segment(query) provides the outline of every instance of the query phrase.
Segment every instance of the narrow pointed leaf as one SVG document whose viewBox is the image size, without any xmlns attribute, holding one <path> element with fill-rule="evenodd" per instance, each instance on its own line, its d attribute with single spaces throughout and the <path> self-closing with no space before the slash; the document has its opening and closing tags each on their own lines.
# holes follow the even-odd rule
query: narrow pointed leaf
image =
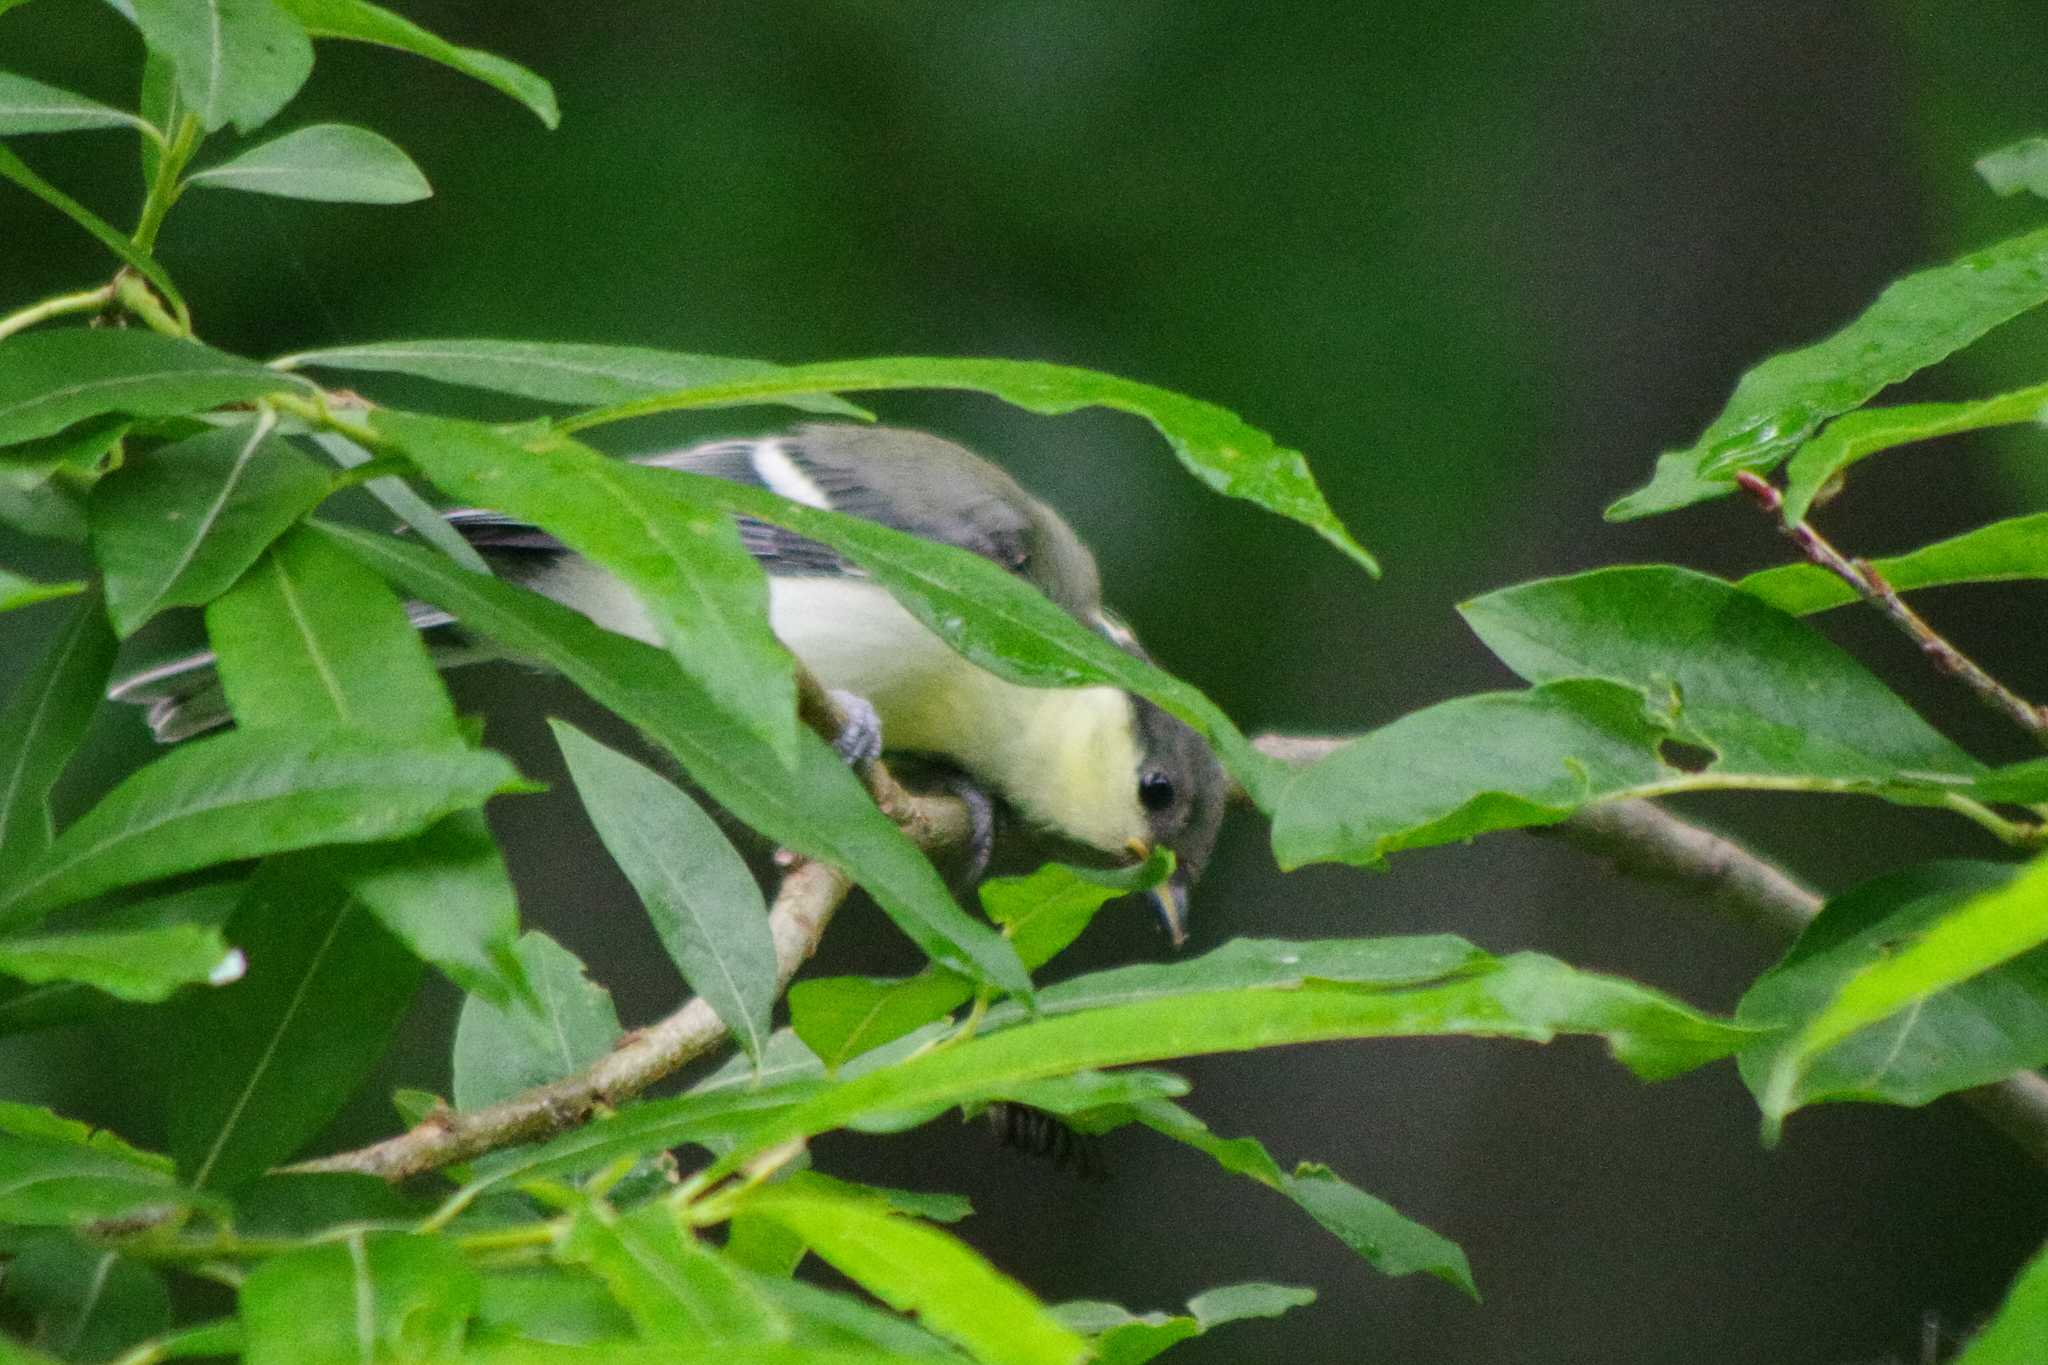
<svg viewBox="0 0 2048 1365">
<path fill-rule="evenodd" d="M 1219 1288 L 1190 1299 L 1187 1314 L 1149 1313 L 1137 1316 L 1112 1303 L 1078 1302 L 1053 1306 L 1052 1313 L 1064 1324 L 1093 1338 L 1095 1365 L 1144 1365 L 1180 1342 L 1229 1323 L 1252 1318 L 1272 1318 L 1315 1301 L 1314 1290 L 1269 1284 L 1250 1283 Z"/>
<path fill-rule="evenodd" d="M 151 1210 L 169 1210 L 212 1202 L 176 1185 L 168 1159 L 133 1148 L 114 1135 L 28 1105 L 0 1103 L 0 1222 L 23 1226 L 69 1226 Z"/>
<path fill-rule="evenodd" d="M 1744 375 L 1724 409 L 1691 448 L 1664 456 L 1673 468 L 1669 483 L 1661 460 L 1658 481 L 1608 508 L 1610 519 L 1628 519 L 1667 510 L 1733 490 L 1737 471 L 1772 469 L 1812 436 L 1824 421 L 1858 407 L 1882 389 L 1936 363 L 2014 317 L 2048 300 L 2048 228 L 2006 241 L 1893 282 L 1858 319 L 1823 341 L 1770 358 Z"/>
<path fill-rule="evenodd" d="M 139 117 L 39 81 L 10 72 L 0 71 L 0 135 L 31 133 L 55 133 L 116 127 L 147 127 Z"/>
<path fill-rule="evenodd" d="M 363 487 L 389 509 L 409 530 L 466 569 L 484 575 L 491 571 L 480 554 L 439 511 L 402 478 L 387 476 L 369 480 Z M 369 452 L 346 437 L 332 432 L 312 433 L 310 439 L 343 468 L 353 468 L 374 458 Z"/>
<path fill-rule="evenodd" d="M 443 490 L 538 524 L 620 579 L 645 610 L 663 644 L 720 709 L 765 743 L 785 768 L 794 758 L 798 727 L 793 659 L 769 626 L 767 584 L 761 566 L 743 549 L 736 526 L 715 512 L 692 506 L 662 487 L 659 473 L 568 444 L 534 452 L 480 424 L 381 412 L 378 427 Z"/>
<path fill-rule="evenodd" d="M 144 276 L 182 317 L 185 311 L 184 301 L 168 275 L 152 256 L 136 248 L 125 235 L 40 175 L 4 146 L 0 146 L 0 177 L 12 182 L 58 210 L 96 239 L 118 258 Z M 4 379 L 0 379 L 0 414 L 4 414 L 8 398 Z M 6 351 L 0 351 L 0 360 L 14 359 Z M 0 363 L 0 375 L 5 373 L 5 365 Z"/>
<path fill-rule="evenodd" d="M 0 341 L 0 445 L 57 433 L 76 422 L 105 413 L 124 413 L 139 416 L 179 416 L 287 390 L 304 391 L 304 381 L 201 345 L 140 330 L 105 330 L 76 328 L 31 331 Z"/>
<path fill-rule="evenodd" d="M 1570 677 L 1600 677 L 1644 689 L 1661 712 L 1667 697 L 1677 737 L 1716 751 L 1708 771 L 1776 772 L 1850 781 L 1887 781 L 1904 770 L 1975 779 L 1983 767 L 1927 724 L 1874 675 L 1819 634 L 1721 580 L 1666 565 L 1604 569 L 1502 589 L 1461 605 L 1466 624 L 1516 673 L 1538 685 Z"/>
<path fill-rule="evenodd" d="M 1997 582 L 2048 579 L 2048 513 L 2036 513 L 1999 521 L 1901 555 L 1869 561 L 1891 587 L 1899 591 L 1974 582 Z M 1791 564 L 1757 572 L 1738 580 L 1735 586 L 1790 614 L 1805 615 L 1858 601 L 1855 591 L 1835 575 L 1810 564 Z"/>
<path fill-rule="evenodd" d="M 1882 451 L 1937 437 L 2000 426 L 2035 423 L 2048 408 L 2048 385 L 2038 385 L 1979 401 L 1872 408 L 1848 413 L 1832 422 L 1798 450 L 1787 467 L 1782 516 L 1788 526 L 1802 521 L 1820 491 L 1850 466 Z"/>
<path fill-rule="evenodd" d="M 277 0 L 283 10 L 300 21 L 312 37 L 355 40 L 408 52 L 451 68 L 480 81 L 523 104 L 551 130 L 560 122 L 556 97 L 548 81 L 513 61 L 481 50 L 456 46 L 385 8 L 358 0 Z"/>
<path fill-rule="evenodd" d="M 286 534 L 239 583 L 209 606 L 206 624 L 235 721 L 246 728 L 353 728 L 401 739 L 454 740 L 458 735 L 452 702 L 403 606 L 382 579 L 317 534 L 299 529 Z"/>
<path fill-rule="evenodd" d="M 47 797 L 80 742 L 104 692 L 117 647 L 96 593 L 79 604 L 32 669 L 21 679 L 0 715 L 0 887 L 17 871 L 43 853 L 54 834 Z"/>
<path fill-rule="evenodd" d="M 97 484 L 89 508 L 94 553 L 106 574 L 110 616 L 125 639 L 165 607 L 204 605 L 226 590 L 254 563 L 267 546 L 326 496 L 332 483 L 316 466 L 253 420 L 204 432 L 127 464 Z"/>
<path fill-rule="evenodd" d="M 0 991 L 0 1035 L 84 1021 L 106 1015 L 119 1005 L 113 987 L 123 983 L 158 1000 L 180 983 L 161 968 L 171 966 L 178 975 L 190 971 L 189 984 L 220 985 L 237 978 L 246 967 L 244 955 L 224 942 L 222 928 L 244 893 L 244 880 L 222 879 L 186 886 L 179 890 L 114 907 L 101 907 L 68 927 L 66 933 L 1 939 L 10 946 L 34 944 L 39 938 L 59 939 L 60 945 L 81 948 L 94 960 L 106 958 L 104 966 L 75 971 L 76 980 L 54 977 L 44 983 Z M 201 967 L 207 956 L 184 944 L 205 944 L 211 952 L 211 966 Z M 132 947 L 141 945 L 144 962 L 133 961 Z M 90 978 L 103 974 L 106 982 L 88 984 Z M 165 950 L 158 955 L 150 945 L 161 944 Z"/>
<path fill-rule="evenodd" d="M 193 996 L 179 1006 L 181 1046 L 173 1057 L 169 1139 L 181 1175 L 198 1188 L 232 1189 L 299 1151 L 337 1113 L 382 1053 L 414 993 L 420 974 L 418 963 L 346 890 L 302 865 L 274 861 L 260 872 L 226 931 L 247 956 L 248 973 L 235 984 Z"/>
<path fill-rule="evenodd" d="M 124 1000 L 159 1003 L 184 986 L 220 983 L 237 978 L 243 969 L 242 955 L 228 947 L 218 931 L 190 924 L 120 932 L 79 931 L 57 934 L 0 938 L 0 973 L 35 984 L 71 980 Z"/>
<path fill-rule="evenodd" d="M 788 373 L 787 367 L 761 361 L 628 346 L 484 339 L 424 339 L 341 346 L 298 353 L 273 362 L 284 367 L 403 373 L 453 385 L 515 395 L 549 403 L 585 405 L 628 402 L 683 388 L 771 382 Z M 814 413 L 870 419 L 868 412 L 831 395 L 799 392 L 754 400 Z"/>
<path fill-rule="evenodd" d="M 1643 1078 L 1668 1078 L 1728 1054 L 1755 1038 L 1755 1031 L 1714 1020 L 1635 983 L 1581 972 L 1536 953 L 1475 961 L 1451 939 L 1374 944 L 1339 940 L 1324 944 L 1267 943 L 1173 966 L 1128 968 L 1062 983 L 1041 993 L 1041 1018 L 1023 1023 L 1023 1011 L 1006 1006 L 990 1012 L 981 1035 L 966 1043 L 879 1068 L 827 1089 L 792 1111 L 766 1119 L 714 1169 L 736 1169 L 754 1152 L 854 1122 L 867 1114 L 912 1111 L 1010 1096 L 1020 1084 L 1081 1071 L 1204 1054 L 1344 1038 L 1469 1034 L 1544 1042 L 1562 1032 L 1600 1034 L 1617 1058 Z M 1386 987 L 1425 968 L 1431 956 L 1465 962 L 1434 983 Z M 1360 973 L 1371 985 L 1331 979 L 1347 971 Z"/>
<path fill-rule="evenodd" d="M 387 1232 L 355 1233 L 339 1240 L 292 1251 L 260 1263 L 240 1286 L 239 1307 L 247 1338 L 243 1359 L 250 1365 L 307 1365 L 314 1363 L 448 1360 L 461 1351 L 468 1322 L 481 1302 L 482 1280 L 450 1239 Z"/>
<path fill-rule="evenodd" d="M 540 1005 L 537 1012 L 473 996 L 464 1002 L 453 1046 L 453 1099 L 459 1110 L 480 1108 L 576 1072 L 610 1051 L 623 1033 L 608 991 L 588 978 L 581 961 L 542 932 L 529 931 L 515 945 L 516 958 Z"/>
<path fill-rule="evenodd" d="M 50 909 L 122 886 L 246 858 L 324 844 L 369 842 L 418 834 L 449 813 L 481 805 L 491 794 L 526 789 L 503 756 L 458 745 L 408 746 L 349 732 L 237 731 L 176 747 L 124 781 L 0 889 L 0 926 L 25 926 Z"/>
<path fill-rule="evenodd" d="M 428 599 L 523 656 L 542 660 L 669 750 L 715 802 L 777 843 L 845 869 L 932 959 L 1003 991 L 1029 992 L 1029 979 L 1008 943 L 961 911 L 930 864 L 878 810 L 838 754 L 807 731 L 799 732 L 798 769 L 785 772 L 767 749 L 725 723 L 669 655 L 602 629 L 568 608 L 507 584 L 465 572 L 440 557 L 389 538 L 322 524 L 320 529 L 407 592 Z"/>
<path fill-rule="evenodd" d="M 298 129 L 187 176 L 188 186 L 235 190 L 310 201 L 391 204 L 413 202 L 429 197 L 433 191 L 422 173 L 402 149 L 379 134 L 352 125 L 322 124 Z"/>
<path fill-rule="evenodd" d="M 1904 944 L 1877 954 L 1843 979 L 1771 1060 L 1760 1081 L 1753 1080 L 1769 1131 L 1797 1106 L 1806 1078 L 1821 1056 L 1846 1040 L 1905 1011 L 1918 1016 L 1939 1002 L 1949 1011 L 1959 1008 L 1946 999 L 1954 988 L 2048 943 L 2048 857 L 2037 858 L 2008 881 L 1936 908 L 1937 914 L 1913 917 L 1918 927 Z M 2043 1046 L 2038 1013 L 2028 1021 L 2027 1036 L 2015 1040 L 2018 1055 L 2032 1056 Z M 1920 1021 L 1916 1017 L 1900 1020 L 1897 1041 L 1902 1047 L 1911 1041 Z M 2038 975 L 2039 964 L 2030 963 L 2015 980 L 2029 980 Z M 1983 1000 L 1994 987 L 1983 987 L 1975 998 Z"/>
<path fill-rule="evenodd" d="M 147 47 L 170 60 L 185 107 L 211 132 L 231 122 L 245 133 L 266 122 L 296 94 L 313 67 L 312 46 L 303 27 L 270 0 L 134 0 L 136 18 Z"/>
<path fill-rule="evenodd" d="M 640 764 L 600 744 L 561 721 L 550 722 L 583 803 L 604 844 L 639 895 L 663 945 L 693 991 L 708 1002 L 749 1056 L 758 1059 L 768 1034 L 778 983 L 776 955 L 763 898 L 750 870 L 714 821 L 681 790 Z"/>
<path fill-rule="evenodd" d="M 1300 453 L 1285 448 L 1223 408 L 1160 388 L 1084 369 L 1037 362 L 990 359 L 891 357 L 797 366 L 778 377 L 696 386 L 607 408 L 563 424 L 567 430 L 625 418 L 798 393 L 834 393 L 915 389 L 952 389 L 987 393 L 1026 410 L 1052 416 L 1100 406 L 1142 417 L 1161 434 L 1185 468 L 1214 491 L 1243 499 L 1308 526 L 1372 574 L 1379 572 L 1376 562 L 1346 531 L 1324 499 Z"/>
<path fill-rule="evenodd" d="M 0 568 L 0 613 L 80 594 L 88 585 L 83 581 L 41 582 L 21 576 Z"/>
<path fill-rule="evenodd" d="M 803 1239 L 817 1255 L 895 1310 L 915 1313 L 926 1327 L 966 1347 L 977 1359 L 999 1365 L 1077 1365 L 1087 1354 L 1085 1343 L 1023 1289 L 958 1240 L 934 1228 L 881 1211 L 866 1202 L 768 1190 L 752 1195 L 744 1205 L 750 1213 L 782 1224 Z"/>
</svg>

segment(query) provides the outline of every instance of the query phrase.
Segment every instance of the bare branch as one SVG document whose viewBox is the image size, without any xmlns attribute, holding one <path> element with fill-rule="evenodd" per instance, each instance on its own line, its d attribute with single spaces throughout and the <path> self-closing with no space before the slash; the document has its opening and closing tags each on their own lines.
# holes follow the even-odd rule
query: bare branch
<svg viewBox="0 0 2048 1365">
<path fill-rule="evenodd" d="M 1780 530 L 1812 563 L 1836 575 L 1910 639 L 1937 670 L 1960 680 L 1981 702 L 2007 718 L 2038 742 L 2048 747 L 2048 710 L 2019 696 L 1958 649 L 1903 600 L 1871 563 L 1846 556 L 1805 521 L 1786 526 L 1779 516 L 1783 497 L 1771 483 L 1748 470 L 1737 475 L 1738 484 L 1776 521 Z"/>
</svg>

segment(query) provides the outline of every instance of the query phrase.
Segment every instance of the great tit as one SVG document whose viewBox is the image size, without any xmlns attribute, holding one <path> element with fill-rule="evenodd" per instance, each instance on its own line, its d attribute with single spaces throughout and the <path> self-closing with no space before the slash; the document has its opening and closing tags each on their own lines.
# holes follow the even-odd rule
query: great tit
<svg viewBox="0 0 2048 1365">
<path fill-rule="evenodd" d="M 1007 682 L 960 657 L 861 571 L 821 544 L 764 523 L 741 519 L 742 542 L 768 572 L 772 630 L 825 685 L 870 705 L 887 752 L 926 756 L 954 766 L 1039 830 L 1121 860 L 1163 844 L 1176 854 L 1176 873 L 1152 898 L 1175 945 L 1186 936 L 1186 891 L 1212 851 L 1229 792 L 1224 771 L 1207 744 L 1192 729 L 1146 700 L 1112 687 L 1030 688 Z M 979 554 L 1030 582 L 1075 618 L 1133 654 L 1144 655 L 1132 631 L 1103 607 L 1095 559 L 1064 520 L 997 466 L 955 443 L 916 430 L 814 423 L 781 436 L 716 442 L 643 458 L 638 462 L 753 484 L 800 503 L 845 513 Z M 637 598 L 618 580 L 535 526 L 484 510 L 462 509 L 445 514 L 500 575 L 574 608 L 606 628 L 656 644 L 661 634 Z M 195 655 L 123 681 L 109 695 L 149 707 L 151 729 L 166 743 L 228 721 L 209 655 Z M 445 667 L 492 657 L 468 640 L 435 649 Z M 414 620 L 433 635 L 453 623 L 443 614 L 416 609 Z"/>
</svg>

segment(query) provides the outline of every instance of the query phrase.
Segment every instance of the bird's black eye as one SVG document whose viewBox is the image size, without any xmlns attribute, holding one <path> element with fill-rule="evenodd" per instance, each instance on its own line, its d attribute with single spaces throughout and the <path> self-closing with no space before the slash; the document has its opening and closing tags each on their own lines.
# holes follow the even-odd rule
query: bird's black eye
<svg viewBox="0 0 2048 1365">
<path fill-rule="evenodd" d="M 1141 775 L 1138 787 L 1138 795 L 1142 806 L 1149 811 L 1157 812 L 1166 809 L 1174 803 L 1176 795 L 1174 784 L 1165 774 L 1157 771 L 1150 771 Z"/>
</svg>

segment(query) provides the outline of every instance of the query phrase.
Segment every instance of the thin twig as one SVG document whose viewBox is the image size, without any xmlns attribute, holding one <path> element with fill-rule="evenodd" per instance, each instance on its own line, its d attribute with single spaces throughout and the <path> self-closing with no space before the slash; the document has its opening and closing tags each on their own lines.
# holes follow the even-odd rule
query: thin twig
<svg viewBox="0 0 2048 1365">
<path fill-rule="evenodd" d="M 1836 575 L 1910 639 L 1938 671 L 1956 677 L 1989 707 L 2003 715 L 2038 742 L 2048 747 L 2048 709 L 2030 702 L 2009 689 L 1942 636 L 1900 596 L 1869 561 L 1847 557 L 1804 520 L 1788 525 L 1781 519 L 1782 496 L 1776 487 L 1751 471 L 1740 472 L 1736 481 L 1777 523 L 1780 530 L 1810 562 Z"/>
</svg>

